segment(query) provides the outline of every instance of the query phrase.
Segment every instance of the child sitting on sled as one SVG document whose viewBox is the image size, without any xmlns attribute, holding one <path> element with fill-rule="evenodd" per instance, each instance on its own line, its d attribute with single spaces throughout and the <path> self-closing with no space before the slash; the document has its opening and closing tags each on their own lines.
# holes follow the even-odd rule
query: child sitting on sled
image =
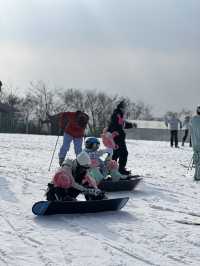
<svg viewBox="0 0 200 266">
<path fill-rule="evenodd" d="M 111 159 L 112 158 L 113 148 L 117 148 L 114 142 L 113 137 L 114 134 L 112 134 L 109 132 L 104 131 L 102 135 L 101 134 L 102 140 L 103 142 L 106 147 L 105 149 L 99 149 L 100 145 L 100 141 L 95 137 L 88 137 L 85 143 L 85 150 L 88 154 L 91 160 L 91 167 L 89 171 L 90 176 L 93 177 L 97 184 L 97 185 L 110 174 L 112 181 L 118 181 L 121 179 L 127 179 L 127 176 L 123 175 L 118 171 L 118 167 L 117 162 Z M 105 160 L 102 160 L 100 157 L 107 153 L 108 154 Z"/>
<path fill-rule="evenodd" d="M 90 157 L 88 155 L 85 151 L 82 151 L 75 160 L 68 159 L 64 161 L 62 165 L 58 170 L 53 177 L 52 182 L 48 184 L 48 189 L 46 195 L 48 201 L 60 200 L 65 201 L 74 201 L 79 194 L 82 193 L 85 195 L 86 200 L 99 200 L 104 198 L 104 193 L 98 189 L 95 181 L 88 175 L 88 171 L 90 167 L 91 163 Z"/>
</svg>

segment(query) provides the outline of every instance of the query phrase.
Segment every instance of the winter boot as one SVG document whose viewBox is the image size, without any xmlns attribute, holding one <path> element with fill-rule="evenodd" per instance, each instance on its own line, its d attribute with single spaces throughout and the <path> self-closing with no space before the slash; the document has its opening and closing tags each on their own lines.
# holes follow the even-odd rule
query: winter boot
<svg viewBox="0 0 200 266">
<path fill-rule="evenodd" d="M 112 181 L 116 182 L 120 180 L 121 179 L 125 179 L 128 177 L 126 175 L 122 175 L 117 169 L 114 169 L 110 171 L 111 176 L 112 180 Z"/>
<path fill-rule="evenodd" d="M 47 190 L 45 194 L 47 201 L 55 201 L 56 200 L 55 193 L 55 189 L 53 184 L 52 183 L 48 183 L 48 185 Z"/>
<path fill-rule="evenodd" d="M 125 169 L 119 169 L 119 172 L 123 175 L 130 175 L 131 173 L 131 171 L 129 171 L 124 168 Z"/>
<path fill-rule="evenodd" d="M 56 200 L 60 201 L 64 201 L 67 195 L 66 192 L 67 191 L 63 188 L 59 187 L 55 187 L 55 194 Z"/>
</svg>

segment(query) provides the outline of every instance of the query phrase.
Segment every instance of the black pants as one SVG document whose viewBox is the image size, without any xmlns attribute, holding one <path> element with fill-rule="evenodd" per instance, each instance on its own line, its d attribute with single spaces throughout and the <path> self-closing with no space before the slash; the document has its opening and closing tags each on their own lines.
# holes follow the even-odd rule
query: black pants
<svg viewBox="0 0 200 266">
<path fill-rule="evenodd" d="M 65 189 L 61 188 L 55 188 L 55 190 L 57 190 L 56 194 L 58 195 L 60 200 L 68 201 L 72 201 L 76 199 L 76 198 L 81 192 L 78 190 L 74 188 Z M 105 194 L 103 192 L 98 195 L 85 195 L 85 199 L 88 200 L 101 200 L 105 198 Z"/>
<path fill-rule="evenodd" d="M 175 140 L 175 147 L 178 147 L 178 130 L 171 130 L 170 133 L 170 142 L 172 148 Z"/>
<path fill-rule="evenodd" d="M 81 192 L 78 190 L 74 188 L 68 188 L 70 189 L 66 189 L 68 190 L 66 191 L 68 196 L 73 197 L 71 198 L 76 198 Z"/>
<path fill-rule="evenodd" d="M 184 135 L 182 140 L 182 144 L 183 146 L 188 136 L 189 130 L 190 129 L 185 129 Z M 190 146 L 192 146 L 191 139 L 191 135 L 189 140 L 190 142 Z"/>
<path fill-rule="evenodd" d="M 119 166 L 119 171 L 124 170 L 127 162 L 128 155 L 128 151 L 126 145 L 125 139 L 124 138 L 120 138 L 120 136 L 117 136 L 115 139 L 115 143 L 117 144 L 119 148 L 115 150 L 114 150 L 113 154 L 112 159 L 116 161 L 118 160 Z"/>
<path fill-rule="evenodd" d="M 48 201 L 62 200 L 63 201 L 71 201 L 75 200 L 75 199 L 80 193 L 80 191 L 74 188 L 64 189 L 65 188 L 55 187 L 54 186 L 52 183 L 48 183 L 48 188 L 46 193 L 46 197 Z"/>
<path fill-rule="evenodd" d="M 54 191 L 56 195 L 56 199 L 59 200 L 67 200 L 69 201 L 75 199 L 80 193 L 80 191 L 74 188 L 65 189 L 63 188 L 56 187 L 55 186 Z"/>
</svg>

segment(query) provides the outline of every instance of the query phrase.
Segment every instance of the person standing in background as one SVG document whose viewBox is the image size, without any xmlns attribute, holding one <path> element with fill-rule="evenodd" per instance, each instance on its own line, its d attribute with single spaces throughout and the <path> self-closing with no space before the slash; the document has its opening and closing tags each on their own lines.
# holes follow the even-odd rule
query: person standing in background
<svg viewBox="0 0 200 266">
<path fill-rule="evenodd" d="M 196 110 L 196 115 L 192 118 L 190 127 L 192 143 L 193 151 L 193 162 L 195 166 L 195 169 L 194 180 L 199 181 L 200 179 L 200 106 L 198 106 Z"/>
<path fill-rule="evenodd" d="M 64 133 L 63 138 L 63 143 L 60 149 L 59 156 L 59 165 L 61 166 L 63 162 L 68 151 L 69 151 L 71 142 L 73 141 L 74 145 L 74 149 L 76 156 L 82 151 L 82 145 L 83 139 L 85 132 L 86 127 L 89 120 L 89 116 L 85 113 L 79 110 L 75 112 L 64 112 L 60 114 L 59 125 L 61 129 Z"/>
<path fill-rule="evenodd" d="M 169 125 L 170 133 L 170 144 L 172 148 L 175 142 L 175 148 L 179 148 L 178 143 L 178 134 L 179 126 L 180 124 L 180 129 L 182 128 L 182 124 L 180 120 L 177 118 L 177 114 L 175 112 L 170 118 L 166 118 L 165 120 L 165 124 L 168 128 Z"/>
<path fill-rule="evenodd" d="M 112 159 L 116 161 L 118 160 L 119 166 L 119 172 L 123 175 L 128 175 L 132 172 L 126 170 L 125 166 L 126 166 L 128 156 L 128 152 L 126 144 L 126 134 L 124 129 L 127 128 L 131 128 L 133 127 L 132 123 L 127 122 L 124 117 L 126 109 L 126 103 L 125 101 L 121 101 L 117 106 L 117 107 L 113 112 L 111 116 L 110 122 L 108 126 L 107 131 L 112 133 L 115 132 L 119 133 L 115 136 L 114 141 L 116 144 L 118 148 L 114 149 Z"/>
<path fill-rule="evenodd" d="M 0 82 L 0 93 L 2 89 L 2 84 L 3 86 L 1 79 Z"/>
</svg>

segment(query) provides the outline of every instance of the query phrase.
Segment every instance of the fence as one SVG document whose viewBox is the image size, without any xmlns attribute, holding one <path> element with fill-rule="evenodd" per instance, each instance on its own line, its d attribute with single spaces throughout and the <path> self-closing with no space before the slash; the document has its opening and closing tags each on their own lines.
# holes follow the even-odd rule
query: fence
<svg viewBox="0 0 200 266">
<path fill-rule="evenodd" d="M 126 138 L 128 139 L 143 140 L 162 141 L 169 141 L 170 139 L 170 130 L 168 129 L 159 129 L 141 128 L 134 128 L 126 130 Z M 182 140 L 182 139 L 184 132 L 185 131 L 179 130 L 178 137 L 179 137 L 179 141 Z M 189 139 L 189 137 L 187 140 L 188 143 Z"/>
</svg>

